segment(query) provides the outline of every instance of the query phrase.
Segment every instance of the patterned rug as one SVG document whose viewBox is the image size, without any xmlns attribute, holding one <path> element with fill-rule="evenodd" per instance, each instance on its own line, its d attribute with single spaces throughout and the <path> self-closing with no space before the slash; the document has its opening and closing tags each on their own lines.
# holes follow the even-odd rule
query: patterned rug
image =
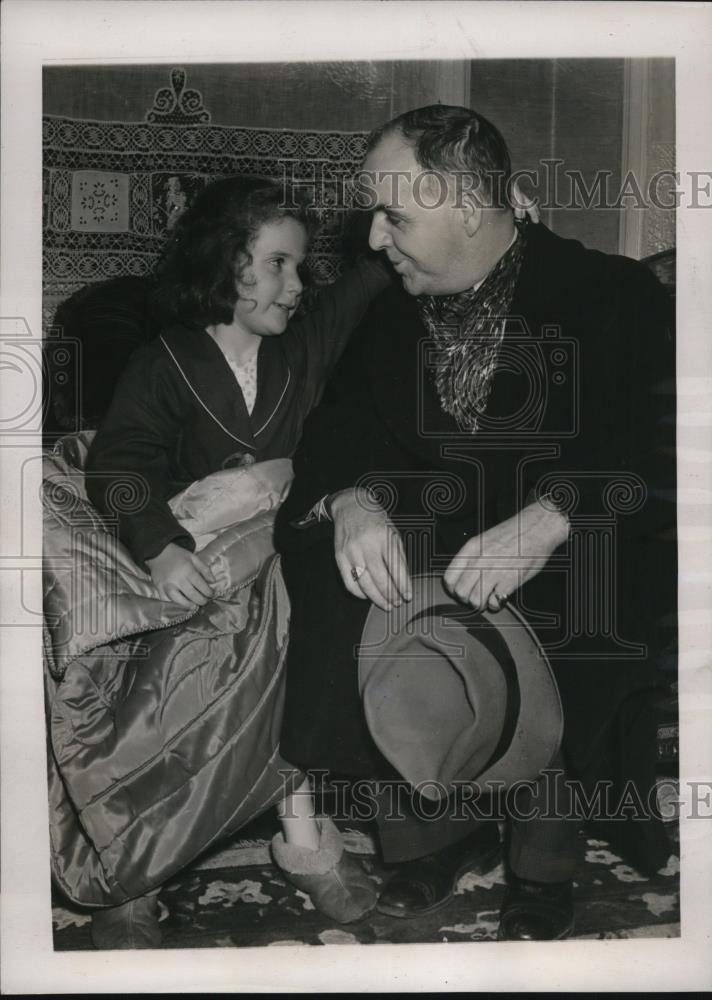
<svg viewBox="0 0 712 1000">
<path fill-rule="evenodd" d="M 269 840 L 277 825 L 272 817 L 263 817 L 234 841 L 211 853 L 164 887 L 159 898 L 165 948 L 251 947 L 296 944 L 467 942 L 495 940 L 500 906 L 504 889 L 504 872 L 501 864 L 485 876 L 466 874 L 459 880 L 453 899 L 441 910 L 417 920 L 400 920 L 374 912 L 353 925 L 338 926 L 314 910 L 308 896 L 286 883 L 269 859 Z M 581 833 L 581 871 L 575 883 L 576 913 L 575 939 L 595 939 L 679 936 L 679 860 L 675 836 L 676 824 L 670 824 L 671 854 L 666 867 L 650 879 L 641 875 L 615 854 L 607 843 Z M 62 951 L 90 949 L 90 915 L 66 904 L 56 895 L 53 907 L 54 948 Z M 347 850 L 359 855 L 372 880 L 382 885 L 390 874 L 376 858 L 373 840 L 364 830 L 345 829 Z"/>
</svg>

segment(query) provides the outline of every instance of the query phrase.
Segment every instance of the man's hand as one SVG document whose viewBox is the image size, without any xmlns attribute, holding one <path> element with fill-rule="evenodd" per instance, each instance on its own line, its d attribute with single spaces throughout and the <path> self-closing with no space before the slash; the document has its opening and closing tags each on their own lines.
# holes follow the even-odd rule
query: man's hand
<svg viewBox="0 0 712 1000">
<path fill-rule="evenodd" d="M 380 608 L 387 611 L 412 597 L 410 578 L 401 537 L 384 510 L 375 503 L 365 490 L 348 489 L 336 494 L 331 498 L 330 504 L 334 525 L 334 537 L 335 557 L 344 585 L 356 597 L 369 599 Z"/>
<path fill-rule="evenodd" d="M 508 596 L 535 576 L 543 567 L 555 549 L 568 538 L 568 521 L 566 516 L 535 501 L 513 517 L 468 540 L 452 560 L 444 576 L 444 586 L 452 596 L 478 610 L 498 611 L 502 604 L 495 595 Z"/>
<path fill-rule="evenodd" d="M 196 606 L 204 606 L 212 596 L 214 579 L 212 572 L 205 562 L 197 555 L 171 541 L 155 558 L 146 560 L 153 581 L 157 588 L 162 599 L 171 601 L 189 610 L 194 610 Z"/>
</svg>

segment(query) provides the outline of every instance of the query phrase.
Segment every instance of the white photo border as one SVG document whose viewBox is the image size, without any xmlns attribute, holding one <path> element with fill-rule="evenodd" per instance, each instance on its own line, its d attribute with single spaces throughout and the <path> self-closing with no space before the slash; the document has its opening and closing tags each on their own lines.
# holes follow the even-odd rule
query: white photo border
<svg viewBox="0 0 712 1000">
<path fill-rule="evenodd" d="M 672 57 L 676 58 L 677 168 L 682 172 L 712 170 L 708 114 L 712 69 L 708 56 L 712 27 L 712 5 L 689 3 L 450 3 L 210 0 L 7 0 L 2 4 L 2 271 L 0 277 L 0 323 L 6 326 L 24 317 L 34 338 L 41 338 L 41 129 L 43 64 L 139 63 L 172 64 L 324 60 L 627 57 Z M 560 942 L 548 944 L 468 943 L 281 948 L 277 956 L 263 948 L 61 953 L 52 948 L 44 718 L 40 628 L 22 628 L 3 626 L 1 636 L 2 894 L 0 901 L 3 993 L 367 991 L 700 990 L 712 987 L 709 944 L 712 939 L 712 823 L 709 818 L 681 823 L 682 938 Z M 678 214 L 678 330 L 680 582 L 680 660 L 681 776 L 689 780 L 712 780 L 712 619 L 710 615 L 711 517 L 700 523 L 699 505 L 712 499 L 712 279 L 712 210 L 682 208 Z M 39 453 L 39 440 L 11 445 L 0 424 L 1 510 L 4 522 L 0 581 L 4 589 L 13 558 L 41 551 L 37 463 L 31 464 L 18 498 L 19 468 Z M 40 573 L 23 571 L 23 599 L 31 609 L 41 606 Z M 687 519 L 692 508 L 698 511 L 696 523 Z"/>
</svg>

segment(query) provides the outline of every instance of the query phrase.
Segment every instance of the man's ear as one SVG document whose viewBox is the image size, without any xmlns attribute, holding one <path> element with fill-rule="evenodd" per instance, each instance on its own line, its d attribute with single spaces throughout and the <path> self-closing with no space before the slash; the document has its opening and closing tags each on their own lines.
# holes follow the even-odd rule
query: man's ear
<svg viewBox="0 0 712 1000">
<path fill-rule="evenodd" d="M 462 195 L 462 204 L 460 210 L 462 214 L 463 222 L 467 234 L 470 238 L 476 234 L 483 222 L 483 210 L 477 198 L 471 193 L 467 192 Z"/>
</svg>

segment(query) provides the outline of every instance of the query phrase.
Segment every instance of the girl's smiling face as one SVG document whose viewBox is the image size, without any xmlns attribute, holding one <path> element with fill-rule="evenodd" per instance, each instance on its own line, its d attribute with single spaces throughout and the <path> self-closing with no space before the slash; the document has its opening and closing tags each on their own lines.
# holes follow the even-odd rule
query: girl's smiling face
<svg viewBox="0 0 712 1000">
<path fill-rule="evenodd" d="M 235 306 L 234 323 L 247 334 L 261 336 L 279 335 L 283 333 L 300 300 L 303 286 L 297 270 L 305 259 L 307 248 L 307 232 L 302 223 L 288 216 L 262 225 L 249 247 L 252 260 L 245 267 L 237 282 L 238 299 Z"/>
</svg>

